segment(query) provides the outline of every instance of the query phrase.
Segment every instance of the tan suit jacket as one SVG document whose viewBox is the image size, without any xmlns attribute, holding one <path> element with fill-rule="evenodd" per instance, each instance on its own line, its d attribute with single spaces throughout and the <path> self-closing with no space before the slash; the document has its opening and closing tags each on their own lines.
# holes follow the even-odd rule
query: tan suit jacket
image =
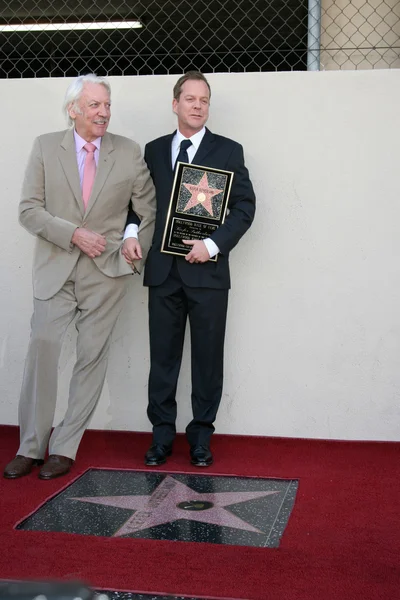
<svg viewBox="0 0 400 600">
<path fill-rule="evenodd" d="M 152 240 L 156 207 L 154 186 L 148 170 L 142 158 L 138 144 L 127 138 L 109 133 L 105 134 L 102 139 L 96 176 L 91 196 L 85 212 L 83 205 L 73 129 L 42 135 L 35 140 L 26 171 L 19 210 L 20 223 L 31 233 L 37 236 L 33 268 L 33 287 L 35 299 L 48 300 L 61 289 L 71 273 L 80 255 L 80 250 L 70 243 L 76 227 L 85 227 L 106 237 L 107 242 L 105 251 L 98 257 L 93 259 L 100 271 L 110 277 L 119 277 L 133 272 L 126 262 L 121 254 L 121 247 L 129 203 L 140 218 L 139 237 L 143 253 L 143 260 L 134 264 L 139 272 L 146 257 Z"/>
</svg>

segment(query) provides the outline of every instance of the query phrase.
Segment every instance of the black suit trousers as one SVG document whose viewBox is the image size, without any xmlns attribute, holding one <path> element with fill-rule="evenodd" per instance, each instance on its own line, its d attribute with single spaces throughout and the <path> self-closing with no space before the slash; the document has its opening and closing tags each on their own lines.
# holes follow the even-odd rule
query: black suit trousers
<svg viewBox="0 0 400 600">
<path fill-rule="evenodd" d="M 186 428 L 187 437 L 190 445 L 208 445 L 214 429 L 213 425 L 221 399 L 223 382 L 223 366 L 224 344 L 228 298 L 228 289 L 218 289 L 191 287 L 184 284 L 180 276 L 178 262 L 185 259 L 178 258 L 173 261 L 172 268 L 167 278 L 161 285 L 149 287 L 149 321 L 151 366 L 149 378 L 149 395 L 148 416 L 153 426 L 153 439 L 155 443 L 160 443 L 168 446 L 172 444 L 176 431 L 175 424 L 177 412 L 176 391 L 182 357 L 186 324 L 188 318 L 190 326 L 192 391 L 191 398 L 193 419 Z"/>
</svg>

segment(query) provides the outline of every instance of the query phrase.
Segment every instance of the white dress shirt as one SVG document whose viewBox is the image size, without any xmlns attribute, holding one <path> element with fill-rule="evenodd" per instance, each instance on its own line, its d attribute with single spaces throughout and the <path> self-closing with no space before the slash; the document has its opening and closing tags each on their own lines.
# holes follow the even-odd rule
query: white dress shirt
<svg viewBox="0 0 400 600">
<path fill-rule="evenodd" d="M 188 155 L 189 163 L 192 163 L 195 155 L 205 134 L 206 130 L 204 126 L 199 132 L 195 134 L 190 138 L 185 138 L 178 129 L 172 140 L 171 147 L 171 159 L 172 169 L 174 169 L 175 164 L 177 157 L 179 153 L 180 147 L 181 142 L 186 139 L 190 139 L 192 145 L 188 147 L 187 151 Z"/>
</svg>

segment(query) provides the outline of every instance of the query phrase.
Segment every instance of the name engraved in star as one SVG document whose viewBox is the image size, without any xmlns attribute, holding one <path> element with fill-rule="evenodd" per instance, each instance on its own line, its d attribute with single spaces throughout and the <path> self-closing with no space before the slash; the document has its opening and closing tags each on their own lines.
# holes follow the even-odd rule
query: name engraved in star
<svg viewBox="0 0 400 600">
<path fill-rule="evenodd" d="M 134 532 L 143 527 L 150 518 L 153 512 L 150 511 L 142 511 L 134 514 L 126 524 L 126 533 Z"/>
<path fill-rule="evenodd" d="M 176 481 L 173 479 L 165 479 L 156 489 L 150 497 L 147 503 L 147 507 L 152 510 L 147 510 L 137 511 L 126 523 L 124 527 L 125 531 L 125 534 L 131 532 L 135 532 L 139 529 L 142 529 L 152 516 L 154 510 L 158 509 L 170 492 L 172 490 L 176 487 Z"/>
<path fill-rule="evenodd" d="M 201 195 L 200 199 L 198 195 L 198 197 L 200 201 L 204 201 L 206 197 L 206 194 L 208 194 L 210 190 L 207 186 L 207 188 L 205 188 L 198 186 L 192 186 L 193 192 L 197 194 L 199 194 Z M 217 190 L 218 193 L 223 190 Z"/>
<path fill-rule="evenodd" d="M 161 485 L 154 491 L 148 504 L 149 508 L 157 508 L 166 497 L 169 493 L 176 485 L 176 481 L 172 479 L 170 480 L 165 480 L 162 485 Z"/>
<path fill-rule="evenodd" d="M 182 239 L 193 240 L 200 240 L 211 237 L 218 227 L 223 226 L 228 205 L 230 192 L 233 179 L 233 172 L 214 169 L 197 165 L 182 163 L 178 163 L 165 226 L 161 252 L 184 256 L 189 253 L 191 248 L 183 243 Z M 216 262 L 217 256 L 209 260 Z"/>
</svg>

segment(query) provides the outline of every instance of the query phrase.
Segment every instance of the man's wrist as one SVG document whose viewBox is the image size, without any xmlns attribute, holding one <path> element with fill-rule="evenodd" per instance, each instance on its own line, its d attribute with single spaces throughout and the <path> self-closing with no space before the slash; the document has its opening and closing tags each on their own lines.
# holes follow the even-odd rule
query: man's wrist
<svg viewBox="0 0 400 600">
<path fill-rule="evenodd" d="M 219 248 L 218 247 L 215 243 L 211 238 L 205 238 L 203 241 L 209 254 L 210 258 L 212 258 L 216 256 L 219 252 Z"/>
<path fill-rule="evenodd" d="M 77 226 L 72 234 L 70 242 L 71 245 L 75 245 L 75 241 L 74 241 L 76 237 L 77 232 L 80 228 L 78 227 Z"/>
<path fill-rule="evenodd" d="M 134 224 L 130 224 L 126 227 L 123 239 L 124 242 L 126 239 L 133 238 L 138 239 L 138 225 Z"/>
</svg>

